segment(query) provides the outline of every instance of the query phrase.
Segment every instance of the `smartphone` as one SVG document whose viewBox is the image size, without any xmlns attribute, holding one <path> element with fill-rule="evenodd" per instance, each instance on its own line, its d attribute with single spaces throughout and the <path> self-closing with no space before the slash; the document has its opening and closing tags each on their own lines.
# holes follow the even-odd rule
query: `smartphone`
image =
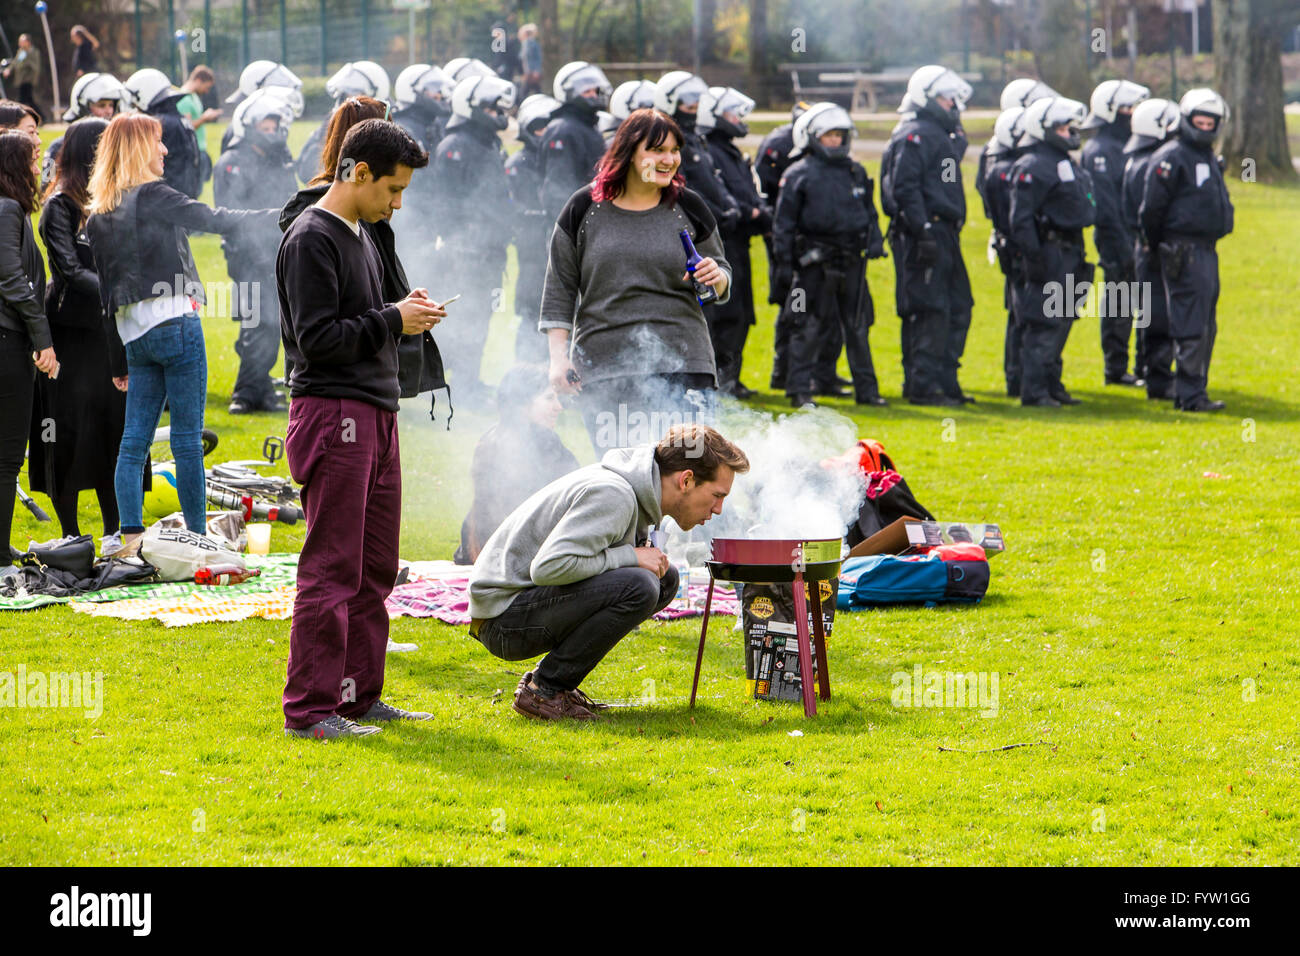
<svg viewBox="0 0 1300 956">
<path fill-rule="evenodd" d="M 439 304 L 439 307 L 445 309 L 447 306 L 456 301 L 460 298 L 462 294 L 457 294 L 450 298 Z"/>
</svg>

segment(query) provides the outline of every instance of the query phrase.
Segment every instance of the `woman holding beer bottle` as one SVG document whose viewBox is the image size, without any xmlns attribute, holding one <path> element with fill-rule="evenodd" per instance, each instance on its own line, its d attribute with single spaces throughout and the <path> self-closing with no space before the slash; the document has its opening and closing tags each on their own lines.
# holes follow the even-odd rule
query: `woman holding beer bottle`
<svg viewBox="0 0 1300 956">
<path fill-rule="evenodd" d="M 597 451 L 658 440 L 669 423 L 710 419 L 717 385 L 715 359 L 700 299 L 727 301 L 731 275 L 713 217 L 697 194 L 686 188 L 680 174 L 682 133 L 672 118 L 651 108 L 634 111 L 619 129 L 597 169 L 594 182 L 572 194 L 553 231 L 539 327 L 547 334 L 550 348 L 550 380 L 558 394 L 578 394 L 584 421 Z"/>
</svg>

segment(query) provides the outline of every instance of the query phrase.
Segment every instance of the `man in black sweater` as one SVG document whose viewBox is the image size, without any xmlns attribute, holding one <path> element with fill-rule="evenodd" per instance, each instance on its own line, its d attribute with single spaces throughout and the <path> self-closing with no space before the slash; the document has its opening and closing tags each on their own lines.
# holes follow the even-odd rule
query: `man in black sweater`
<svg viewBox="0 0 1300 956">
<path fill-rule="evenodd" d="M 424 333 L 446 315 L 420 288 L 395 304 L 383 302 L 381 258 L 359 221 L 379 221 L 399 207 L 413 170 L 426 166 L 429 158 L 409 134 L 391 122 L 372 118 L 353 127 L 344 140 L 334 183 L 316 205 L 304 211 L 284 234 L 276 266 L 285 351 L 293 369 L 289 385 L 292 399 L 286 449 L 292 476 L 301 486 L 308 533 L 300 556 L 284 704 L 286 734 L 320 739 L 371 734 L 379 730 L 353 722 L 431 718 L 392 707 L 380 700 L 389 627 L 384 603 L 397 574 L 401 495 L 401 475 L 396 416 L 399 404 L 397 337 Z"/>
</svg>

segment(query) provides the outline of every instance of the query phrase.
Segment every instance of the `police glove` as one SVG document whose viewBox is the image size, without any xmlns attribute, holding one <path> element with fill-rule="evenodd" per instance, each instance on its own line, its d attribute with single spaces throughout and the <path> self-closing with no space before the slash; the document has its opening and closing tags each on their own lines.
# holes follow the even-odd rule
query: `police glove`
<svg viewBox="0 0 1300 956">
<path fill-rule="evenodd" d="M 793 283 L 793 272 L 791 268 L 779 266 L 772 272 L 769 291 L 769 302 L 778 305 L 783 305 L 788 297 Z"/>
<path fill-rule="evenodd" d="M 868 245 L 866 252 L 868 259 L 881 259 L 886 257 L 886 252 L 884 246 L 883 238 L 877 235 Z"/>
</svg>

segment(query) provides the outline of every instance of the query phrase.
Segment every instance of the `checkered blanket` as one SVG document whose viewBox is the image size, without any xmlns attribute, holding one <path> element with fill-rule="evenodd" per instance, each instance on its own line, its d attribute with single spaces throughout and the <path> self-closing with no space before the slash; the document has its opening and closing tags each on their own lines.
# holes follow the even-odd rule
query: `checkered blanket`
<svg viewBox="0 0 1300 956">
<path fill-rule="evenodd" d="M 128 620 L 157 620 L 169 628 L 207 621 L 236 621 L 256 617 L 279 621 L 291 617 L 296 590 L 297 554 L 275 554 L 260 559 L 249 555 L 249 566 L 262 568 L 262 575 L 242 584 L 223 587 L 206 587 L 185 583 L 141 585 L 109 589 L 72 600 L 68 605 L 78 613 Z M 445 560 L 409 562 L 409 580 L 395 588 L 387 602 L 388 617 L 434 618 L 450 625 L 468 625 L 468 568 Z M 656 616 L 660 621 L 702 615 L 708 580 L 693 573 L 688 601 L 676 600 Z M 736 616 L 739 605 L 732 589 L 715 587 L 712 614 Z"/>
</svg>

